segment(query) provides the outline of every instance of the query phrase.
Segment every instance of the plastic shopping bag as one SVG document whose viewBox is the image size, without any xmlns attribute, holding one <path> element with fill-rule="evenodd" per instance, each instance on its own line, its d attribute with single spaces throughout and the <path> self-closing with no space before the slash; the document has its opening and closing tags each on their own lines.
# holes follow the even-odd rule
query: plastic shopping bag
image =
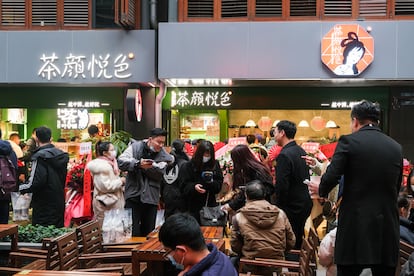
<svg viewBox="0 0 414 276">
<path fill-rule="evenodd" d="M 113 209 L 105 212 L 103 224 L 102 229 L 103 239 L 104 243 L 119 243 L 124 241 L 132 237 L 132 209 Z"/>
<path fill-rule="evenodd" d="M 29 219 L 29 209 L 32 198 L 32 193 L 21 194 L 20 192 L 12 192 L 11 195 L 13 211 L 13 221 L 28 221 Z"/>
</svg>

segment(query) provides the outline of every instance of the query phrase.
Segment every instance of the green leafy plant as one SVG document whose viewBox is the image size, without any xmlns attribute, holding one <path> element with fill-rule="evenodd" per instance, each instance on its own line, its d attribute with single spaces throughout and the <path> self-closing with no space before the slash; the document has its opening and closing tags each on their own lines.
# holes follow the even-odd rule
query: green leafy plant
<svg viewBox="0 0 414 276">
<path fill-rule="evenodd" d="M 42 242 L 42 239 L 45 238 L 57 237 L 64 234 L 68 232 L 74 231 L 74 229 L 70 228 L 58 228 L 52 225 L 50 226 L 45 226 L 28 224 L 24 226 L 20 225 L 19 224 L 18 232 L 18 236 L 19 242 L 39 243 Z"/>
<path fill-rule="evenodd" d="M 130 141 L 131 141 L 132 135 L 129 133 L 125 131 L 119 131 L 111 134 L 109 138 L 109 142 L 111 142 L 114 146 L 117 152 L 117 156 L 118 156 L 127 148 Z"/>
</svg>

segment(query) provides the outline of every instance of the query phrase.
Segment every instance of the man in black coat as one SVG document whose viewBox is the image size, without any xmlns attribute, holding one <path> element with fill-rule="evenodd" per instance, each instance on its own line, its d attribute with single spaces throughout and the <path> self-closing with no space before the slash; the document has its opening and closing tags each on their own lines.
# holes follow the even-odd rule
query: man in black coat
<svg viewBox="0 0 414 276">
<path fill-rule="evenodd" d="M 312 207 L 312 201 L 310 197 L 307 185 L 304 184 L 303 181 L 310 178 L 309 173 L 309 169 L 305 161 L 302 157 L 307 153 L 296 143 L 294 139 L 296 132 L 296 125 L 292 122 L 284 120 L 278 123 L 274 133 L 275 139 L 279 146 L 283 147 L 276 160 L 276 183 L 275 187 L 276 199 L 276 205 L 286 213 L 296 237 L 295 249 L 300 249 L 304 232 L 305 223 L 310 214 Z"/>
<path fill-rule="evenodd" d="M 319 195 L 326 198 L 329 191 L 337 184 L 340 177 L 344 174 L 344 181 L 341 206 L 340 204 L 334 259 L 337 266 L 338 276 L 348 276 L 359 275 L 363 268 L 371 267 L 372 275 L 394 275 L 396 266 L 398 262 L 399 244 L 399 216 L 397 206 L 397 198 L 402 179 L 403 158 L 401 146 L 395 141 L 381 132 L 378 126 L 380 115 L 380 108 L 378 104 L 365 100 L 353 106 L 351 113 L 351 126 L 352 134 L 342 136 L 339 140 L 330 165 L 321 180 L 319 187 Z"/>
<path fill-rule="evenodd" d="M 35 140 L 39 147 L 33 152 L 32 159 L 32 168 L 29 183 L 20 185 L 20 191 L 32 192 L 32 205 L 33 209 L 32 220 L 33 225 L 38 224 L 44 226 L 53 225 L 57 227 L 64 227 L 65 197 L 64 190 L 67 171 L 67 164 L 69 160 L 68 154 L 57 148 L 51 143 L 51 130 L 43 126 L 36 129 L 36 136 Z"/>
</svg>

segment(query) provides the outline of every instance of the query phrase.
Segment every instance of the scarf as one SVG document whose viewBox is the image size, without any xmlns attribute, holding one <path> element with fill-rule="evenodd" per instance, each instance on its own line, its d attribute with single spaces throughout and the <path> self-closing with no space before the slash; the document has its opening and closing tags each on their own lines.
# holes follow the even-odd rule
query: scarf
<svg viewBox="0 0 414 276">
<path fill-rule="evenodd" d="M 100 156 L 96 158 L 104 160 L 106 160 L 112 167 L 115 175 L 118 176 L 119 176 L 120 171 L 119 170 L 118 163 L 117 165 L 117 160 L 115 159 L 111 159 L 106 156 Z"/>
</svg>

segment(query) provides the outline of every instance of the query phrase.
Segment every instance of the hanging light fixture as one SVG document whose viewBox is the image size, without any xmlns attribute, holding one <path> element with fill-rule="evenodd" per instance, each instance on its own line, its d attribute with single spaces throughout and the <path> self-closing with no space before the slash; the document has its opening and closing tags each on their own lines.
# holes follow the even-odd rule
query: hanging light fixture
<svg viewBox="0 0 414 276">
<path fill-rule="evenodd" d="M 245 123 L 245 127 L 254 127 L 252 128 L 256 127 L 256 123 L 251 119 L 250 119 Z"/>
<path fill-rule="evenodd" d="M 306 128 L 310 127 L 309 123 L 305 120 L 301 120 L 298 125 L 298 127 L 301 127 Z"/>
<path fill-rule="evenodd" d="M 326 124 L 326 126 L 324 127 L 329 128 L 336 128 L 337 126 L 337 125 L 333 120 L 329 120 Z"/>
</svg>

